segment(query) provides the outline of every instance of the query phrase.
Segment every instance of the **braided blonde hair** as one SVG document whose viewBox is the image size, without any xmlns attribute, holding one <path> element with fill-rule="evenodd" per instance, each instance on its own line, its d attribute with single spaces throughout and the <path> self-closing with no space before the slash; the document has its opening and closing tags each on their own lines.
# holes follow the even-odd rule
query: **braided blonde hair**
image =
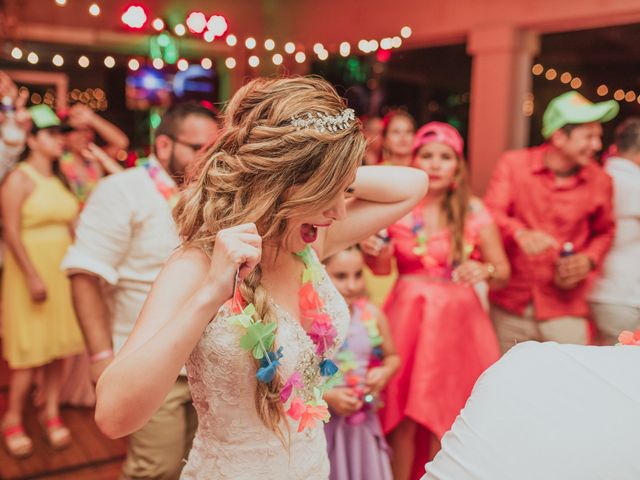
<svg viewBox="0 0 640 480">
<path fill-rule="evenodd" d="M 225 112 L 223 133 L 191 173 L 187 185 L 174 210 L 174 216 L 185 245 L 197 246 L 208 252 L 212 250 L 218 231 L 247 222 L 255 223 L 264 243 L 281 244 L 290 219 L 319 213 L 344 188 L 346 179 L 351 178 L 364 155 L 365 141 L 359 122 L 353 121 L 343 130 L 320 132 L 312 128 L 298 129 L 291 125 L 291 117 L 308 113 L 335 115 L 345 110 L 345 103 L 330 84 L 318 77 L 255 79 L 239 90 L 230 101 Z M 256 392 L 256 409 L 263 423 L 278 434 L 285 410 L 278 396 L 284 380 L 277 375 L 268 385 L 258 382 Z M 239 290 L 245 302 L 254 304 L 259 318 L 266 323 L 277 321 L 266 290 L 261 283 L 262 271 L 259 265 L 242 283 Z"/>
</svg>

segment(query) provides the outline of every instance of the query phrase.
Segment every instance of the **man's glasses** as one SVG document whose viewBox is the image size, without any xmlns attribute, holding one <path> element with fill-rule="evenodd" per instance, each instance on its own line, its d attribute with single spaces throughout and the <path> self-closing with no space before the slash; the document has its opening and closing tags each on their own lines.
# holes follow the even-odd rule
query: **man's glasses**
<svg viewBox="0 0 640 480">
<path fill-rule="evenodd" d="M 186 146 L 191 149 L 194 153 L 199 151 L 200 150 L 205 146 L 201 144 L 194 144 L 186 142 L 174 137 L 170 137 L 174 142 Z"/>
</svg>

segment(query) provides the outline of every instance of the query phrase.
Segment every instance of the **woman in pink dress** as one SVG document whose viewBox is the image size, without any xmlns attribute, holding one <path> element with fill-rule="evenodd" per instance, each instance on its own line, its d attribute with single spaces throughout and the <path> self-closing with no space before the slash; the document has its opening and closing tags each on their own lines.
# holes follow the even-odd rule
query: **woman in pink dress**
<svg viewBox="0 0 640 480">
<path fill-rule="evenodd" d="M 503 287 L 511 273 L 496 226 L 481 201 L 470 194 L 463 152 L 463 140 L 456 129 L 447 124 L 432 121 L 417 132 L 413 148 L 413 166 L 427 172 L 430 180 L 429 192 L 413 211 L 388 229 L 390 244 L 381 250 L 367 249 L 367 261 L 375 273 L 384 274 L 389 270 L 393 255 L 396 259 L 399 277 L 384 307 L 401 360 L 399 372 L 388 384 L 385 407 L 381 412 L 381 420 L 393 451 L 392 464 L 395 480 L 418 478 L 428 457 L 431 433 L 439 439 L 449 428 L 465 403 L 478 376 L 499 357 L 499 349 L 493 327 L 474 287 L 487 282 L 491 288 Z"/>
</svg>

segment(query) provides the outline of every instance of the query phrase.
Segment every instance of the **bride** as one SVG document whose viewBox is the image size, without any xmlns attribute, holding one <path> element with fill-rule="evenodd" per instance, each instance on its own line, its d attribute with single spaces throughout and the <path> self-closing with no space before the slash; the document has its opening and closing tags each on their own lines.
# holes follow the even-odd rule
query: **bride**
<svg viewBox="0 0 640 480">
<path fill-rule="evenodd" d="M 225 114 L 225 131 L 203 160 L 173 212 L 184 244 L 168 261 L 152 289 L 128 341 L 97 384 L 96 422 L 109 437 L 122 437 L 142 427 L 160 405 L 185 363 L 200 424 L 182 479 L 328 479 L 329 467 L 323 429 L 318 427 L 330 415 L 321 393 L 337 367 L 330 359 L 346 335 L 349 311 L 321 266 L 320 260 L 364 239 L 407 214 L 426 193 L 427 179 L 421 170 L 402 167 L 359 167 L 366 147 L 359 122 L 330 85 L 319 77 L 253 80 L 234 95 Z"/>
</svg>

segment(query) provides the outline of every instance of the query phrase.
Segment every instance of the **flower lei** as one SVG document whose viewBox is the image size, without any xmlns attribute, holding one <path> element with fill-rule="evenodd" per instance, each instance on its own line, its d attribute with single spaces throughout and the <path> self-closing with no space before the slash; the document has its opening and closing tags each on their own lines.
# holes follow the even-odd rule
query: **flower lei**
<svg viewBox="0 0 640 480">
<path fill-rule="evenodd" d="M 324 305 L 314 286 L 322 279 L 321 265 L 313 254 L 311 247 L 307 246 L 303 251 L 296 254 L 303 262 L 305 266 L 302 278 L 302 285 L 299 291 L 299 304 L 302 320 L 311 320 L 311 326 L 307 334 L 315 346 L 315 354 L 319 361 L 319 369 L 321 377 L 325 377 L 324 383 L 319 387 L 314 387 L 312 399 L 304 399 L 302 394 L 305 387 L 302 372 L 294 371 L 284 384 L 280 391 L 280 400 L 285 406 L 285 411 L 290 418 L 298 422 L 298 432 L 316 427 L 318 421 L 327 422 L 330 417 L 328 406 L 323 398 L 323 394 L 328 385 L 327 380 L 338 371 L 338 366 L 325 355 L 334 344 L 337 336 L 337 331 L 329 314 L 323 310 Z M 284 355 L 282 346 L 274 351 L 277 323 L 265 324 L 259 317 L 252 303 L 241 309 L 242 300 L 236 288 L 232 309 L 235 314 L 228 321 L 242 330 L 243 334 L 240 340 L 240 347 L 248 352 L 260 362 L 256 377 L 261 383 L 270 383 L 273 379 Z"/>
<path fill-rule="evenodd" d="M 414 236 L 416 244 L 411 251 L 420 258 L 425 268 L 432 268 L 438 266 L 438 261 L 428 253 L 428 246 L 431 236 L 425 230 L 421 207 L 416 207 L 413 211 L 413 224 L 411 230 Z M 468 241 L 464 241 L 463 262 L 472 256 L 474 249 L 473 244 Z M 450 277 L 453 264 L 443 270 L 443 277 Z"/>
<path fill-rule="evenodd" d="M 147 158 L 138 160 L 139 161 L 135 165 L 144 167 L 157 190 L 169 204 L 172 209 L 175 206 L 179 197 L 179 191 L 177 186 L 170 178 L 168 174 L 158 165 L 154 162 L 152 162 Z"/>
<path fill-rule="evenodd" d="M 89 194 L 97 184 L 100 178 L 100 174 L 92 164 L 88 163 L 81 159 L 83 167 L 79 166 L 74 155 L 70 152 L 65 152 L 60 159 L 60 166 L 63 173 L 67 179 L 72 190 L 82 205 L 84 204 Z"/>
<path fill-rule="evenodd" d="M 365 420 L 366 416 L 364 413 L 368 410 L 376 406 L 372 404 L 375 400 L 374 396 L 365 395 L 363 386 L 365 382 L 365 378 L 356 372 L 359 366 L 356 360 L 353 352 L 348 349 L 347 341 L 341 350 L 336 356 L 339 368 L 339 374 L 331 382 L 333 386 L 337 385 L 341 383 L 353 389 L 357 396 L 365 400 L 360 411 L 354 413 L 347 418 L 348 424 L 358 424 Z M 353 305 L 354 310 L 359 312 L 361 322 L 367 330 L 371 351 L 368 363 L 367 370 L 378 366 L 382 363 L 383 355 L 382 347 L 383 339 L 380 333 L 375 315 L 368 306 L 367 299 L 362 298 L 355 301 Z"/>
</svg>

